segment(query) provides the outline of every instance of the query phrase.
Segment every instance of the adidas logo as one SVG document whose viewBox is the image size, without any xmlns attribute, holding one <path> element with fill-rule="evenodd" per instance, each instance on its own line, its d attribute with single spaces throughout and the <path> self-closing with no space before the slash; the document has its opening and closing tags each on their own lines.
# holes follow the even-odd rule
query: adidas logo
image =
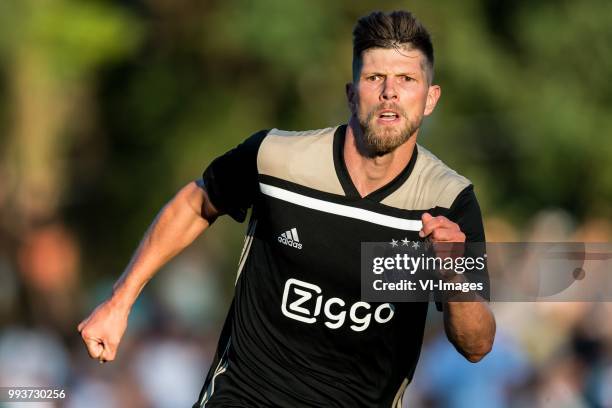
<svg viewBox="0 0 612 408">
<path fill-rule="evenodd" d="M 283 244 L 286 245 L 299 249 L 302 249 L 302 245 L 299 241 L 298 233 L 296 228 L 292 228 L 292 229 L 287 231 L 283 233 L 278 237 L 278 241 Z"/>
</svg>

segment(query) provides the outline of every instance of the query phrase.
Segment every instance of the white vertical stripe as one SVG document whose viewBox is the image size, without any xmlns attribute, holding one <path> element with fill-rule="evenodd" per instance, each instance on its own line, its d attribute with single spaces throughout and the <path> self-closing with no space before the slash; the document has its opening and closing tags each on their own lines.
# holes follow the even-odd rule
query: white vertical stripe
<svg viewBox="0 0 612 408">
<path fill-rule="evenodd" d="M 397 391 L 392 404 L 392 408 L 402 408 L 403 404 L 403 399 L 404 393 L 409 382 L 408 378 L 404 378 L 404 379 Z"/>
<path fill-rule="evenodd" d="M 422 229 L 422 224 L 421 220 L 413 220 L 390 216 L 359 208 L 339 204 L 310 197 L 273 186 L 262 183 L 260 183 L 261 192 L 266 195 L 285 201 L 304 207 L 328 213 L 356 219 L 392 228 L 413 231 L 418 231 Z"/>
<path fill-rule="evenodd" d="M 299 238 L 298 235 L 297 230 L 298 229 L 294 228 L 293 227 L 291 231 L 294 238 L 294 241 L 299 242 Z"/>
<path fill-rule="evenodd" d="M 238 267 L 235 284 L 237 284 L 237 282 L 243 269 L 251 247 L 255 231 L 257 224 L 257 220 L 252 218 L 249 225 L 249 229 L 248 229 L 243 248 Z"/>
<path fill-rule="evenodd" d="M 231 343 L 231 337 L 229 337 L 226 347 L 222 355 L 219 360 L 218 364 L 214 372 L 213 376 L 206 392 L 205 392 L 199 405 L 202 408 L 206 406 L 206 404 L 210 399 L 214 393 L 215 383 L 216 377 L 221 374 L 225 372 L 228 366 L 228 361 L 226 360 L 224 361 Z"/>
</svg>

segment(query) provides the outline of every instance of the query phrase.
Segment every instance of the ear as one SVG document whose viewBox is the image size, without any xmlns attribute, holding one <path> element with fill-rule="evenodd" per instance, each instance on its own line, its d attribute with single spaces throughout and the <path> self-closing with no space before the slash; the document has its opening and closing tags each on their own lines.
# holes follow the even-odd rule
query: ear
<svg viewBox="0 0 612 408">
<path fill-rule="evenodd" d="M 345 86 L 345 92 L 346 94 L 348 107 L 352 114 L 356 113 L 356 92 L 355 87 L 353 83 L 347 83 Z"/>
<path fill-rule="evenodd" d="M 431 85 L 428 89 L 427 98 L 424 113 L 425 117 L 426 116 L 430 115 L 433 111 L 441 95 L 441 89 L 439 85 Z"/>
</svg>

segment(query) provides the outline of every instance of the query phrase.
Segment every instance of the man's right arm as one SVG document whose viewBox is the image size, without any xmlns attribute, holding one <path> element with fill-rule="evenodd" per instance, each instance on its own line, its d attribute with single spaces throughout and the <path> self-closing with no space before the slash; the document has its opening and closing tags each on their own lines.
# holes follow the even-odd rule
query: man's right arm
<svg viewBox="0 0 612 408">
<path fill-rule="evenodd" d="M 127 267 L 113 287 L 112 295 L 95 309 L 88 317 L 79 324 L 78 329 L 91 357 L 102 361 L 112 361 L 115 357 L 119 343 L 127 327 L 128 315 L 141 290 L 160 268 L 194 241 L 220 214 L 210 201 L 201 181 L 190 183 L 181 189 L 161 210 L 145 234 Z"/>
</svg>

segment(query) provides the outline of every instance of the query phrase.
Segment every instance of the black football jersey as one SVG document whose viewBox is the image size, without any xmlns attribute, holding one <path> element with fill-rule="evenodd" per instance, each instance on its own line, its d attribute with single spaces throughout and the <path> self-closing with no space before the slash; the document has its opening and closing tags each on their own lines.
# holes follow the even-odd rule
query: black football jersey
<svg viewBox="0 0 612 408">
<path fill-rule="evenodd" d="M 415 370 L 421 348 L 428 303 L 368 303 L 360 299 L 360 246 L 362 242 L 380 242 L 406 239 L 418 242 L 422 212 L 445 216 L 459 224 L 468 241 L 485 242 L 480 211 L 470 181 L 450 168 L 418 144 L 406 168 L 390 183 L 364 197 L 360 196 L 350 178 L 342 154 L 347 125 L 314 131 L 289 132 L 275 129 L 258 132 L 234 149 L 214 160 L 203 174 L 204 185 L 214 206 L 241 222 L 245 220 L 248 209 L 252 208 L 243 251 L 239 263 L 234 298 L 221 334 L 217 352 L 195 407 L 356 407 L 401 406 L 402 395 Z"/>
</svg>

